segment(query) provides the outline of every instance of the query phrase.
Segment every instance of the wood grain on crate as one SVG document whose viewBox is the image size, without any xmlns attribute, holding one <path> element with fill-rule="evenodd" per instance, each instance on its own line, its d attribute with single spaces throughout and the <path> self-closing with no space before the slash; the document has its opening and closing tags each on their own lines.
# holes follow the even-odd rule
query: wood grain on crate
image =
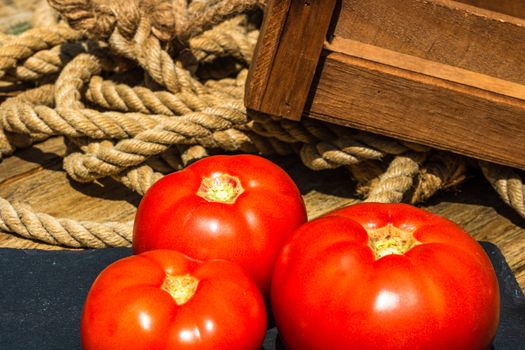
<svg viewBox="0 0 525 350">
<path fill-rule="evenodd" d="M 335 22 L 333 36 L 348 39 L 394 51 L 402 54 L 411 55 L 431 61 L 523 84 L 525 80 L 524 58 L 522 54 L 525 49 L 525 43 L 522 39 L 525 35 L 525 20 L 448 0 L 434 0 L 430 1 L 418 0 L 343 0 L 340 11 L 334 17 Z"/>
<path fill-rule="evenodd" d="M 488 10 L 499 9 L 497 5 L 489 6 L 487 1 L 411 0 L 344 0 L 337 3 L 326 39 L 305 35 L 306 41 L 286 33 L 301 32 L 307 21 L 297 14 L 302 11 L 281 10 L 265 17 L 259 41 L 263 42 L 271 36 L 276 45 L 258 45 L 252 64 L 257 73 L 248 77 L 245 102 L 248 108 L 258 112 L 298 120 L 304 115 L 414 142 L 518 168 L 525 169 L 525 58 L 525 18 L 523 8 L 510 6 L 510 1 L 501 1 L 501 13 Z M 280 73 L 296 62 L 317 62 L 317 72 L 311 83 L 308 96 L 305 101 L 309 65 L 304 70 L 289 69 L 286 75 Z M 320 1 L 310 1 L 317 7 L 317 16 L 324 16 L 334 5 Z M 291 9 L 302 6 L 310 11 L 315 7 L 298 0 L 289 0 Z M 303 49 L 320 43 L 325 40 L 320 61 L 315 51 Z M 283 5 L 277 0 L 269 0 L 269 9 Z M 280 32 L 270 30 L 277 22 Z M 290 85 L 299 80 L 300 85 Z"/>
<path fill-rule="evenodd" d="M 246 101 L 250 101 L 248 107 L 267 114 L 277 115 L 296 120 L 300 119 L 316 69 L 335 5 L 337 0 L 315 0 L 304 3 L 300 1 L 288 0 L 272 1 L 267 5 L 261 31 L 267 34 L 259 37 L 255 51 L 258 55 L 258 59 L 251 64 L 247 81 L 246 96 Z"/>
<path fill-rule="evenodd" d="M 494 94 L 487 90 L 496 84 L 495 79 L 450 66 L 440 67 L 439 73 L 435 64 L 412 56 L 402 57 L 397 52 L 390 57 L 386 53 L 382 56 L 389 62 L 372 61 L 373 52 L 386 50 L 355 42 L 345 43 L 346 48 L 351 48 L 355 55 L 351 55 L 334 52 L 321 60 L 318 76 L 307 111 L 310 116 L 376 133 L 395 137 L 470 156 L 525 169 L 525 86 L 519 85 L 519 89 L 508 87 L 509 95 Z M 486 78 L 488 89 L 466 88 L 462 83 L 456 83 L 454 79 L 466 80 L 471 78 L 481 82 Z M 399 66 L 412 64 L 422 70 L 432 65 L 434 72 L 432 76 Z M 513 83 L 501 81 L 499 86 L 502 91 Z M 515 98 L 512 93 L 521 95 Z"/>
<path fill-rule="evenodd" d="M 17 151 L 14 155 L 0 162 L 0 196 L 12 201 L 16 200 L 30 205 L 36 210 L 59 217 L 66 217 L 82 220 L 107 221 L 124 221 L 132 220 L 140 198 L 121 185 L 109 179 L 104 179 L 98 183 L 80 184 L 69 179 L 61 169 L 65 147 L 62 138 L 53 138 L 31 148 Z M 512 209 L 506 206 L 481 176 L 477 176 L 464 183 L 460 191 L 444 193 L 435 197 L 429 202 L 421 206 L 461 225 L 477 239 L 495 243 L 502 251 L 514 272 L 521 287 L 525 290 L 525 220 L 521 219 Z M 273 159 L 287 171 L 297 183 L 304 197 L 307 207 L 309 218 L 314 218 L 337 208 L 357 202 L 352 183 L 347 172 L 343 169 L 315 172 L 305 168 L 297 157 L 286 157 Z M 52 247 L 32 242 L 0 232 L 0 247 L 35 247 L 47 249 Z"/>
<path fill-rule="evenodd" d="M 516 17 L 525 18 L 525 1 L 517 0 L 460 0 L 456 0 L 461 2 L 482 8 L 498 12 Z"/>
</svg>

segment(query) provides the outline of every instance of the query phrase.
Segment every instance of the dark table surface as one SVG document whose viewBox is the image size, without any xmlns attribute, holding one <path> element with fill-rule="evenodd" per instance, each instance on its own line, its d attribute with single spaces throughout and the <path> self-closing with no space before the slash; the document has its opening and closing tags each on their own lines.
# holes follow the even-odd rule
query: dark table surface
<svg viewBox="0 0 525 350">
<path fill-rule="evenodd" d="M 80 349 L 79 325 L 83 304 L 92 283 L 102 269 L 118 259 L 131 254 L 131 250 L 124 248 L 110 248 L 105 249 L 82 251 L 57 251 L 0 249 L 0 349 Z M 497 273 L 501 290 L 502 302 L 501 322 L 494 344 L 494 350 L 516 350 L 525 349 L 525 298 L 514 277 L 498 248 L 491 243 L 480 242 L 489 255 Z M 272 328 L 268 332 L 264 346 L 265 350 L 275 349 L 276 329 Z"/>
</svg>

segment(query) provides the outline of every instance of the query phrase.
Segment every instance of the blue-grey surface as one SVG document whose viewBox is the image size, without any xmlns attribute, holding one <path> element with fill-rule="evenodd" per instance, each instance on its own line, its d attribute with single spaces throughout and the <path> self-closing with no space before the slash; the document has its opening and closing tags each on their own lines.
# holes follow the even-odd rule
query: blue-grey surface
<svg viewBox="0 0 525 350">
<path fill-rule="evenodd" d="M 69 349 L 80 349 L 79 323 L 83 304 L 92 283 L 101 270 L 115 260 L 131 254 L 131 250 L 124 248 L 110 248 L 105 249 L 82 251 L 53 251 L 0 249 L 0 349 Z M 525 349 L 525 298 L 511 272 L 498 249 L 490 243 L 481 243 L 488 253 L 497 272 L 502 293 L 502 312 L 501 323 L 494 345 L 495 350 L 516 350 Z M 272 328 L 268 333 L 264 346 L 265 350 L 275 349 L 276 329 Z"/>
</svg>

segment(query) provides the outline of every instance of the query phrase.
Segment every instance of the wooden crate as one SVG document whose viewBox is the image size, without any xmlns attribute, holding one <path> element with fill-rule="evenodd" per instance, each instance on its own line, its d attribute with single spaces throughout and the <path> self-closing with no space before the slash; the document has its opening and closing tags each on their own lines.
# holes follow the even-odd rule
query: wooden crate
<svg viewBox="0 0 525 350">
<path fill-rule="evenodd" d="M 466 0 L 460 1 L 436 0 L 269 0 L 260 36 L 246 86 L 245 105 L 251 110 L 298 121 L 303 116 L 315 118 L 427 145 L 497 163 L 525 169 L 525 0 Z"/>
</svg>

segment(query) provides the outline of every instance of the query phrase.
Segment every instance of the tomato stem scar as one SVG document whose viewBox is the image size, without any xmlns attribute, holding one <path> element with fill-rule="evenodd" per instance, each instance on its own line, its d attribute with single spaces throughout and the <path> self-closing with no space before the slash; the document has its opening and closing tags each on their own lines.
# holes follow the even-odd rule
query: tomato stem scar
<svg viewBox="0 0 525 350">
<path fill-rule="evenodd" d="M 189 274 L 181 275 L 173 275 L 167 274 L 160 288 L 165 291 L 171 295 L 177 305 L 182 305 L 188 302 L 192 298 L 196 291 L 200 280 Z"/>
<path fill-rule="evenodd" d="M 233 204 L 244 191 L 244 189 L 238 177 L 227 174 L 221 174 L 217 176 L 207 177 L 203 177 L 198 191 L 197 195 L 203 198 L 209 202 L 218 202 L 228 204 Z"/>
<path fill-rule="evenodd" d="M 389 223 L 382 227 L 373 229 L 369 228 L 366 229 L 369 237 L 369 246 L 372 250 L 377 260 L 387 255 L 395 254 L 402 255 L 415 246 L 422 243 L 414 238 L 413 231 L 401 229 L 392 225 L 393 224 Z"/>
</svg>

